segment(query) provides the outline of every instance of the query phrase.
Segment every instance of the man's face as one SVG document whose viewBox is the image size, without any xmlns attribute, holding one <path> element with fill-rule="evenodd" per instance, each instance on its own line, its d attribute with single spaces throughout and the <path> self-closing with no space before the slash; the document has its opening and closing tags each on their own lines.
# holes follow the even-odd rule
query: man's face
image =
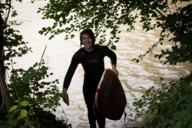
<svg viewBox="0 0 192 128">
<path fill-rule="evenodd" d="M 83 44 L 85 49 L 92 49 L 93 44 L 92 39 L 88 34 L 83 34 L 82 37 L 82 44 Z"/>
</svg>

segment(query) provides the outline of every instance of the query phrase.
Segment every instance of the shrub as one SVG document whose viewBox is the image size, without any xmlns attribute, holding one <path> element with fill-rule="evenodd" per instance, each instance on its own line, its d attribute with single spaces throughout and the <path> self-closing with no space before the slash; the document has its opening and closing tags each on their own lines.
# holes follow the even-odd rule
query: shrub
<svg viewBox="0 0 192 128">
<path fill-rule="evenodd" d="M 53 75 L 53 73 L 48 73 L 48 68 L 43 64 L 45 63 L 35 63 L 34 65 L 27 70 L 21 69 L 15 69 L 11 71 L 9 90 L 11 97 L 14 102 L 14 103 L 7 114 L 6 119 L 0 121 L 0 126 L 3 127 L 16 128 L 14 127 L 21 128 L 51 128 L 55 127 L 60 128 L 60 127 L 65 128 L 69 128 L 72 126 L 69 124 L 67 124 L 67 119 L 61 120 L 56 120 L 56 116 L 51 112 L 56 111 L 56 108 L 60 105 L 59 101 L 62 95 L 59 91 L 57 85 L 58 83 L 59 85 L 59 80 L 57 79 L 53 81 L 48 81 L 49 76 Z M 3 115 L 1 112 L 1 116 Z"/>
<path fill-rule="evenodd" d="M 144 126 L 148 128 L 191 128 L 192 126 L 192 94 L 192 74 L 187 77 L 176 81 L 164 82 L 162 78 L 160 82 L 161 86 L 160 87 L 156 89 L 152 87 L 146 91 L 146 93 L 140 98 L 142 99 L 135 99 L 134 103 L 133 104 L 135 107 L 136 114 L 135 119 L 140 116 L 144 116 L 145 121 L 145 125 Z"/>
</svg>

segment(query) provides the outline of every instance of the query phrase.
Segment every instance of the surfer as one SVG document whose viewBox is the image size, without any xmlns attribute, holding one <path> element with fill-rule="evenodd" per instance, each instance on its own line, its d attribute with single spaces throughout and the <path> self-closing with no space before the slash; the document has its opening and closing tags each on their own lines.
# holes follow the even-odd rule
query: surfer
<svg viewBox="0 0 192 128">
<path fill-rule="evenodd" d="M 116 68 L 116 60 L 117 62 L 116 54 L 106 46 L 96 45 L 95 44 L 95 38 L 94 34 L 91 29 L 84 29 L 80 34 L 80 46 L 84 46 L 79 49 L 73 56 L 69 67 L 63 82 L 63 100 L 68 106 L 69 104 L 69 97 L 67 91 L 74 73 L 76 69 L 78 64 L 82 64 L 85 73 L 84 73 L 83 94 L 86 106 L 87 106 L 88 114 L 88 118 L 90 126 L 90 128 L 96 128 L 96 120 L 100 128 L 104 128 L 105 126 L 105 117 L 100 114 L 95 105 L 95 93 L 99 82 L 101 77 L 104 70 L 104 57 L 106 56 L 110 58 L 112 67 L 112 69 L 118 76 L 118 72 Z"/>
</svg>

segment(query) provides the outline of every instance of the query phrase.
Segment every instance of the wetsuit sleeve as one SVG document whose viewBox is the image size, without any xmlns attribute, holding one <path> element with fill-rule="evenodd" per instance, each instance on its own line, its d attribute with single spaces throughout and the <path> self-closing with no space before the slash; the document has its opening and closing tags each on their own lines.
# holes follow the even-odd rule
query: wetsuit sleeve
<svg viewBox="0 0 192 128">
<path fill-rule="evenodd" d="M 65 77 L 64 80 L 63 84 L 63 88 L 69 89 L 68 88 L 71 82 L 71 80 L 73 76 L 79 62 L 78 63 L 78 58 L 77 54 L 73 54 L 75 55 L 73 56 L 69 67 Z"/>
<path fill-rule="evenodd" d="M 116 54 L 106 46 L 105 51 L 106 56 L 108 56 L 110 58 L 111 62 L 112 65 L 116 65 L 117 59 Z"/>
</svg>

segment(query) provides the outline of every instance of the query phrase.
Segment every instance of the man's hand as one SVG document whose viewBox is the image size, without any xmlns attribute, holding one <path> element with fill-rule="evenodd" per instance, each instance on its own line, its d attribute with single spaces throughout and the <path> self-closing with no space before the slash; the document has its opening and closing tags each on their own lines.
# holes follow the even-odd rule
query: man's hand
<svg viewBox="0 0 192 128">
<path fill-rule="evenodd" d="M 67 105 L 71 105 L 69 103 L 69 97 L 67 93 L 67 89 L 63 88 L 63 100 Z"/>
<path fill-rule="evenodd" d="M 116 68 L 116 65 L 112 65 L 112 70 L 116 75 L 118 78 L 118 72 Z"/>
</svg>

